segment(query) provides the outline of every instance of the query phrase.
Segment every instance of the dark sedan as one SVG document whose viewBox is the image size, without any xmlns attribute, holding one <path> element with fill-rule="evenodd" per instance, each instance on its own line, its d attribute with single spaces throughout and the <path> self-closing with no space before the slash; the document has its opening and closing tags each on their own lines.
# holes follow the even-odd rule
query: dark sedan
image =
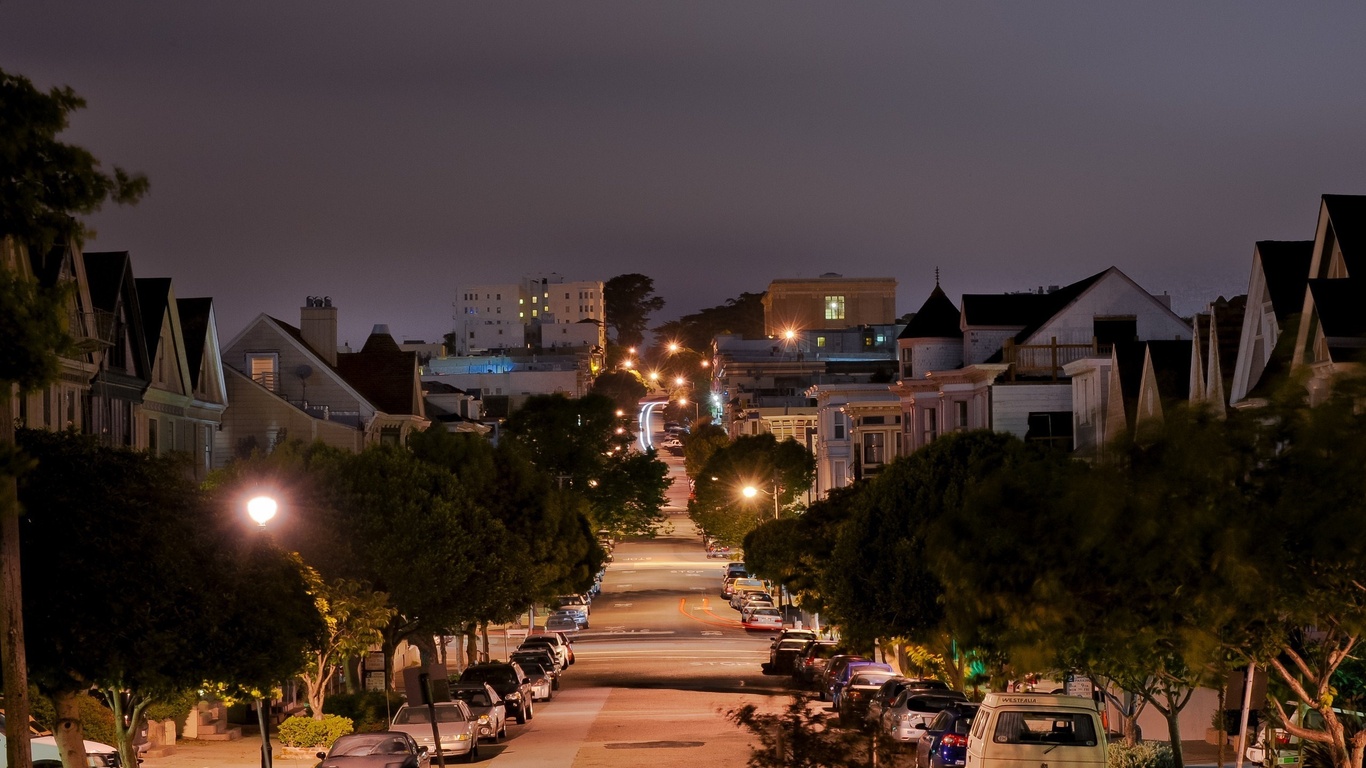
<svg viewBox="0 0 1366 768">
<path fill-rule="evenodd" d="M 317 768 L 427 768 L 430 764 L 430 755 L 425 747 L 421 747 L 407 734 L 395 731 L 384 731 L 345 735 L 337 739 L 328 752 L 317 752 L 320 762 Z"/>
<path fill-rule="evenodd" d="M 955 703 L 949 705 L 937 715 L 917 744 L 916 760 L 918 768 L 956 768 L 964 766 L 969 731 L 980 705 L 973 703 Z"/>
</svg>

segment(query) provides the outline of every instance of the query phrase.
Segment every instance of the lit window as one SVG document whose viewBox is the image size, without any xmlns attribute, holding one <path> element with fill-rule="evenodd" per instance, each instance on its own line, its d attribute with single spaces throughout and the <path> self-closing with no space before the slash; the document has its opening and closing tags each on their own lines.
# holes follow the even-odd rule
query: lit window
<svg viewBox="0 0 1366 768">
<path fill-rule="evenodd" d="M 532 298 L 532 303 L 537 305 L 538 301 L 538 297 L 534 296 Z"/>
<path fill-rule="evenodd" d="M 519 312 L 519 318 L 525 318 L 525 313 L 523 312 Z"/>
<path fill-rule="evenodd" d="M 816 347 L 826 347 L 826 337 L 822 336 L 817 336 L 816 343 Z"/>
<path fill-rule="evenodd" d="M 826 320 L 841 320 L 845 319 L 845 296 L 840 295 L 838 296 L 826 296 L 824 316 Z"/>
<path fill-rule="evenodd" d="M 532 314 L 533 318 L 538 316 L 538 310 L 533 309 Z"/>
</svg>

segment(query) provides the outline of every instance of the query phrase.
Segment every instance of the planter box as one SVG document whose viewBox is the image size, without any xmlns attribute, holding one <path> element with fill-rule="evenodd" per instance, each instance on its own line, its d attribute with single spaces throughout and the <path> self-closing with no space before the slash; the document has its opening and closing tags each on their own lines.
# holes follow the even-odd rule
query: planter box
<svg viewBox="0 0 1366 768">
<path fill-rule="evenodd" d="M 1212 728 L 1207 728 L 1205 732 L 1205 743 L 1216 746 L 1227 741 L 1227 737 L 1222 729 Z"/>
</svg>

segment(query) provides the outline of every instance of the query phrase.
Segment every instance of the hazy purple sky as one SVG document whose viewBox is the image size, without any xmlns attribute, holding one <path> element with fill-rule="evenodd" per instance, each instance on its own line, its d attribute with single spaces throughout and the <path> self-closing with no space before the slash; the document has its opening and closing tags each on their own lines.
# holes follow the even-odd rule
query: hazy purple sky
<svg viewBox="0 0 1366 768">
<path fill-rule="evenodd" d="M 171 276 L 179 296 L 215 296 L 224 343 L 261 311 L 295 322 L 306 295 L 330 295 L 341 310 L 342 338 L 358 345 L 374 323 L 388 323 L 397 337 L 434 339 L 451 328 L 452 303 L 462 283 L 511 281 L 528 272 L 556 271 L 571 279 L 605 279 L 624 272 L 645 272 L 668 303 L 661 321 L 766 285 L 772 278 L 838 273 L 899 279 L 899 312 L 915 310 L 931 289 L 936 265 L 950 296 L 1068 283 L 1115 264 L 1152 292 L 1170 291 L 1182 313 L 1245 290 L 1253 241 L 1312 237 L 1320 193 L 1366 194 L 1366 4 L 1258 2 L 1094 3 L 724 2 L 256 2 L 2 0 L 0 4 L 0 68 L 28 76 L 42 87 L 67 83 L 90 101 L 66 135 L 107 162 L 147 173 L 153 192 L 140 206 L 100 213 L 90 250 L 130 250 L 139 277 Z"/>
</svg>

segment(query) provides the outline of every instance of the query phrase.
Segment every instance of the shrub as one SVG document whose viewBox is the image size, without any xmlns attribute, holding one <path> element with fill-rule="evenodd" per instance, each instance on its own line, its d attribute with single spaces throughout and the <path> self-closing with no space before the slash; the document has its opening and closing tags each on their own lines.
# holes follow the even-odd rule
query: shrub
<svg viewBox="0 0 1366 768">
<path fill-rule="evenodd" d="M 389 693 L 386 707 L 386 693 L 377 691 L 366 691 L 355 694 L 333 694 L 326 697 L 323 708 L 325 714 L 334 714 L 350 718 L 355 724 L 356 732 L 386 731 L 390 714 L 403 704 L 404 698 L 396 693 Z"/>
<path fill-rule="evenodd" d="M 353 732 L 353 722 L 348 718 L 326 714 L 322 720 L 316 720 L 307 716 L 292 716 L 279 725 L 278 734 L 282 745 L 292 747 L 312 747 L 329 748 L 336 739 Z"/>
<path fill-rule="evenodd" d="M 180 694 L 169 697 L 165 700 L 156 702 L 148 706 L 144 714 L 146 720 L 151 721 L 174 720 L 178 738 L 181 734 L 186 720 L 190 713 L 195 707 L 199 698 L 196 690 L 188 690 Z"/>
<path fill-rule="evenodd" d="M 1107 760 L 1107 768 L 1174 768 L 1174 755 L 1171 747 L 1168 743 L 1147 741 L 1139 743 L 1131 747 L 1121 742 L 1110 743 L 1108 747 Z"/>
</svg>

